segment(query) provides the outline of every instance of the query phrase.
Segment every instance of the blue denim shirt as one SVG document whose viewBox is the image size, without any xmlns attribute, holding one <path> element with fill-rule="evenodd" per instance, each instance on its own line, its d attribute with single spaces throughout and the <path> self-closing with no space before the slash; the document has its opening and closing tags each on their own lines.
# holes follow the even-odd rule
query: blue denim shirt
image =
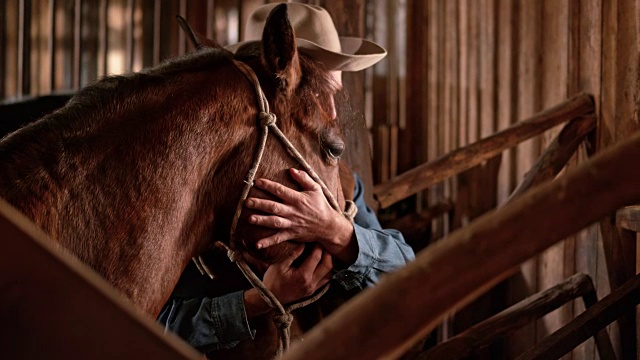
<svg viewBox="0 0 640 360">
<path fill-rule="evenodd" d="M 175 332 L 194 347 L 204 353 L 223 348 L 232 348 L 241 341 L 251 339 L 256 335 L 250 327 L 244 306 L 243 291 L 239 291 L 218 297 L 206 297 L 184 298 L 172 296 L 162 310 L 157 320 L 165 327 L 165 331 Z M 367 287 L 376 283 L 382 275 L 399 268 L 415 258 L 414 251 L 407 245 L 400 231 L 389 229 L 383 229 L 374 213 L 365 203 L 363 193 L 363 184 L 356 174 L 356 184 L 353 200 L 358 210 L 354 220 L 354 229 L 359 251 L 356 261 L 347 268 L 335 273 L 332 280 L 347 290 Z"/>
</svg>

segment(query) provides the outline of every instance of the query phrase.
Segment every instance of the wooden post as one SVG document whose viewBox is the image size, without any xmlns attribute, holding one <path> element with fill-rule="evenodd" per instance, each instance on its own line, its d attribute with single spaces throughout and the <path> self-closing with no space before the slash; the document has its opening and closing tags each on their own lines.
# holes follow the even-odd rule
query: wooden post
<svg viewBox="0 0 640 360">
<path fill-rule="evenodd" d="M 581 94 L 556 106 L 539 113 L 531 118 L 472 144 L 453 151 L 431 162 L 419 166 L 402 174 L 390 181 L 376 186 L 373 193 L 383 208 L 425 189 L 455 174 L 468 169 L 527 139 L 540 134 L 552 127 L 577 117 L 589 114 L 594 111 L 593 99 L 589 95 Z"/>
<path fill-rule="evenodd" d="M 453 233 L 446 239 L 432 245 L 419 254 L 414 262 L 382 279 L 378 285 L 364 291 L 342 307 L 308 333 L 304 341 L 294 345 L 284 359 L 306 359 L 346 358 L 353 359 L 392 358 L 400 356 L 415 342 L 435 327 L 446 314 L 467 304 L 488 289 L 514 272 L 518 265 L 569 235 L 623 206 L 640 201 L 640 132 L 603 152 L 557 181 L 540 186 L 497 211 L 487 214 L 468 226 Z M 599 198 L 597 203 L 590 201 L 595 195 Z"/>
</svg>

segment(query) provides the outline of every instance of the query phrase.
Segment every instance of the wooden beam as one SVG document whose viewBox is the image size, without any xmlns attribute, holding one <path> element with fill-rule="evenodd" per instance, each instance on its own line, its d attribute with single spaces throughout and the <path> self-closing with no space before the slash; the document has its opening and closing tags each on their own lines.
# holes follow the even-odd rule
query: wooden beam
<svg viewBox="0 0 640 360">
<path fill-rule="evenodd" d="M 640 205 L 634 205 L 632 206 L 624 207 L 616 212 L 616 225 L 627 230 L 636 232 L 640 232 Z"/>
<path fill-rule="evenodd" d="M 0 342 L 3 358 L 10 359 L 38 358 L 59 359 L 85 358 L 96 359 L 118 359 L 143 358 L 166 359 L 198 359 L 202 356 L 175 335 L 164 334 L 162 328 L 152 319 L 145 316 L 137 310 L 120 294 L 96 273 L 76 258 L 56 245 L 30 221 L 7 203 L 0 198 L 0 243 L 2 250 L 0 256 L 0 320 L 11 331 L 3 331 Z"/>
<path fill-rule="evenodd" d="M 479 141 L 451 152 L 431 162 L 421 165 L 398 176 L 390 181 L 377 185 L 374 190 L 374 195 L 382 208 L 389 206 L 458 173 L 471 168 L 476 165 L 525 140 L 542 133 L 550 128 L 572 119 L 592 113 L 594 109 L 593 99 L 588 94 L 580 94 L 556 106 L 539 113 L 522 122 Z"/>
<path fill-rule="evenodd" d="M 525 325 L 562 305 L 573 298 L 584 295 L 589 287 L 581 283 L 588 280 L 592 292 L 594 287 L 587 275 L 576 276 L 544 292 L 539 293 L 524 300 L 504 311 L 472 327 L 463 333 L 429 350 L 421 355 L 419 359 L 455 359 L 462 358 Z M 588 133 L 595 128 L 596 120 L 594 115 L 574 119 L 566 124 L 515 190 L 511 194 L 506 202 L 507 204 L 522 195 L 532 188 L 555 177 L 565 165 Z M 599 337 L 603 348 L 612 350 L 609 342 L 609 347 L 604 344 L 609 338 Z M 585 298 L 585 304 L 589 299 Z M 604 350 L 605 354 L 610 353 Z"/>
<path fill-rule="evenodd" d="M 621 207 L 640 201 L 640 131 L 626 140 L 602 152 L 560 179 L 540 186 L 498 210 L 483 216 L 466 227 L 454 232 L 446 239 L 429 246 L 404 268 L 389 274 L 375 286 L 362 292 L 310 331 L 303 342 L 295 344 L 284 359 L 302 359 L 307 360 L 333 358 L 366 359 L 398 357 L 437 325 L 445 315 L 467 304 L 517 270 L 518 265 L 571 234 Z M 589 201 L 595 196 L 599 197 L 597 202 Z"/>
<path fill-rule="evenodd" d="M 555 177 L 566 164 L 587 135 L 596 127 L 596 118 L 592 115 L 587 116 L 574 119 L 567 124 L 550 144 L 545 151 L 515 190 L 511 194 L 508 201 L 522 194 L 536 185 Z"/>
<path fill-rule="evenodd" d="M 534 348 L 526 352 L 516 359 L 518 360 L 539 359 L 556 359 L 561 357 L 569 351 L 583 342 L 599 330 L 603 328 L 627 312 L 633 311 L 634 306 L 640 303 L 640 275 L 636 275 L 635 277 L 627 282 L 564 326 L 544 339 Z"/>
<path fill-rule="evenodd" d="M 596 296 L 594 286 L 590 277 L 585 274 L 576 274 L 558 285 L 533 295 L 459 334 L 451 339 L 424 352 L 418 358 L 419 360 L 436 359 L 440 360 L 451 359 L 462 359 L 470 356 L 478 350 L 487 346 L 496 340 L 540 318 L 558 308 L 564 304 L 578 297 L 583 297 L 586 308 L 596 304 L 593 300 Z M 605 331 L 605 336 L 601 337 L 601 359 L 615 360 L 615 355 L 610 341 Z"/>
</svg>

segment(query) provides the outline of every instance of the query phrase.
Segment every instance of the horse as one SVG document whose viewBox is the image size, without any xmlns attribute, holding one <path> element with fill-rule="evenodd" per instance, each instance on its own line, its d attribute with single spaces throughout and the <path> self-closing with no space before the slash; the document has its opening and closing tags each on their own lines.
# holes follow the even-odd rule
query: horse
<svg viewBox="0 0 640 360">
<path fill-rule="evenodd" d="M 255 249 L 257 240 L 272 234 L 272 230 L 250 224 L 247 219 L 254 211 L 242 209 L 235 236 L 231 239 L 230 232 L 237 204 L 242 194 L 245 178 L 260 142 L 259 97 L 241 67 L 248 66 L 257 78 L 280 129 L 322 179 L 340 207 L 345 203 L 340 181 L 338 156 L 344 147 L 339 125 L 332 115 L 331 96 L 334 90 L 330 76 L 320 65 L 296 50 L 294 33 L 286 13 L 286 4 L 273 9 L 266 23 L 260 55 L 237 59 L 226 50 L 206 48 L 137 73 L 107 77 L 77 92 L 64 107 L 4 137 L 0 142 L 0 195 L 47 233 L 52 241 L 91 267 L 124 295 L 137 309 L 155 318 L 170 295 L 182 272 L 193 257 L 211 250 L 216 241 L 224 242 L 253 267 L 259 268 L 284 258 L 299 245 L 287 242 L 265 249 Z M 275 138 L 269 137 L 265 144 L 263 161 L 255 175 L 278 181 L 292 188 L 301 189 L 288 175 L 288 169 L 299 165 Z M 251 187 L 250 196 L 274 199 L 271 195 Z"/>
</svg>

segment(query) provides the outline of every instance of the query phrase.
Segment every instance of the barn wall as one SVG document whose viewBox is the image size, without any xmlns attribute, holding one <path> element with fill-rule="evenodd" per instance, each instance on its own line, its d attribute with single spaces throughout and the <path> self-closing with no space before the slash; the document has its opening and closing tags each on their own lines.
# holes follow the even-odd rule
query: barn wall
<svg viewBox="0 0 640 360">
<path fill-rule="evenodd" d="M 410 120 L 426 121 L 426 132 L 417 131 L 425 124 L 406 124 L 415 134 L 421 134 L 423 147 L 419 149 L 401 148 L 400 155 L 419 161 L 426 151 L 428 160 L 493 133 L 582 91 L 594 94 L 599 119 L 598 130 L 589 148 L 581 147 L 568 166 L 569 170 L 585 160 L 589 153 L 608 147 L 638 129 L 638 29 L 638 1 L 593 1 L 545 0 L 419 1 L 408 1 L 410 18 L 407 33 L 420 42 L 411 42 L 408 63 L 408 107 L 416 111 Z M 444 337 L 528 295 L 555 285 L 576 272 L 584 272 L 594 278 L 600 298 L 635 273 L 635 241 L 616 229 L 610 218 L 600 222 L 554 246 L 538 257 L 525 263 L 514 278 L 454 317 L 453 325 L 444 330 Z M 495 205 L 502 203 L 558 132 L 556 128 L 503 154 L 497 172 L 490 162 L 430 191 L 428 202 L 435 203 L 452 195 L 458 205 L 455 226 L 461 226 Z M 509 358 L 519 354 L 584 310 L 581 302 L 577 301 L 556 311 L 504 341 L 503 349 Z M 635 321 L 632 316 L 619 322 L 623 329 L 622 335 L 617 324 L 608 329 L 624 358 L 635 357 Z M 589 340 L 565 358 L 590 359 L 597 357 L 593 342 Z M 593 202 L 599 197 L 594 193 Z"/>
<path fill-rule="evenodd" d="M 302 0 L 329 8 L 342 35 L 364 35 L 386 46 L 390 56 L 366 72 L 345 75 L 345 87 L 359 116 L 351 126 L 347 160 L 363 178 L 367 189 L 415 166 L 488 136 L 582 91 L 595 95 L 599 126 L 588 147 L 582 147 L 568 166 L 569 170 L 594 153 L 615 143 L 639 129 L 640 77 L 638 71 L 639 0 L 349 0 Z M 81 87 L 105 75 L 139 70 L 192 49 L 176 24 L 175 14 L 185 16 L 193 27 L 224 45 L 239 40 L 247 13 L 266 0 L 215 0 L 3 0 L 0 5 L 0 99 L 42 94 Z M 523 297 L 554 285 L 578 271 L 592 276 L 600 298 L 635 273 L 635 240 L 617 230 L 610 219 L 605 219 L 556 245 L 537 258 L 529 260 L 513 278 L 446 321 L 437 334 L 442 340 Z M 555 128 L 477 167 L 379 213 L 383 221 L 453 199 L 457 211 L 432 222 L 430 241 L 434 241 L 504 202 L 559 130 Z M 531 325 L 489 350 L 515 356 L 584 310 L 582 304 L 575 301 Z M 635 355 L 635 317 L 625 319 L 609 328 L 619 351 Z M 566 358 L 593 359 L 597 355 L 591 339 Z"/>
</svg>

